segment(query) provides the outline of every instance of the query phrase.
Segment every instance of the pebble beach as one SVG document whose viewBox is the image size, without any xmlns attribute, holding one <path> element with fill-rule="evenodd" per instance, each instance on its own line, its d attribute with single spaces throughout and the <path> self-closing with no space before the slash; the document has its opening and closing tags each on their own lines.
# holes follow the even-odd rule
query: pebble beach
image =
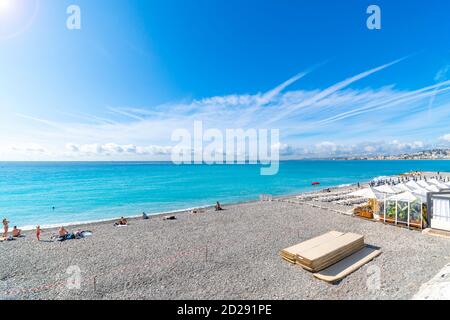
<svg viewBox="0 0 450 320">
<path fill-rule="evenodd" d="M 423 234 L 419 231 L 406 229 L 365 220 L 326 209 L 288 201 L 284 198 L 268 202 L 251 202 L 228 206 L 219 213 L 210 208 L 198 213 L 183 212 L 175 214 L 176 220 L 164 220 L 162 216 L 152 216 L 149 220 L 131 219 L 128 227 L 115 228 L 110 221 L 77 226 L 73 228 L 93 231 L 93 236 L 84 239 L 61 242 L 48 241 L 57 230 L 45 230 L 41 242 L 36 241 L 33 231 L 25 232 L 25 237 L 14 241 L 0 243 L 0 299 L 210 299 L 410 299 L 416 294 L 422 284 L 434 277 L 450 260 L 450 240 Z M 308 272 L 281 259 L 279 255 L 280 250 L 332 230 L 364 234 L 366 243 L 381 248 L 382 254 L 370 263 L 334 285 L 317 280 Z M 379 275 L 378 285 L 372 286 L 374 272 Z"/>
</svg>

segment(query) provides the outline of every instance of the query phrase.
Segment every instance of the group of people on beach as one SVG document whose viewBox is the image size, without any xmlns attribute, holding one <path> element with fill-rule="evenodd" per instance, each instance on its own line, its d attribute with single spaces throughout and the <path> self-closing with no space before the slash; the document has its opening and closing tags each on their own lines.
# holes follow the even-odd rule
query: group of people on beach
<svg viewBox="0 0 450 320">
<path fill-rule="evenodd" d="M 70 232 L 62 226 L 58 230 L 58 234 L 51 237 L 52 240 L 63 241 L 67 240 L 84 238 L 88 233 L 92 233 L 88 231 L 83 231 L 79 230 L 74 232 Z M 2 222 L 3 226 L 3 232 L 2 236 L 3 240 L 12 240 L 22 237 L 22 230 L 17 228 L 15 225 L 11 232 L 11 236 L 8 238 L 9 226 L 9 221 L 5 217 Z M 126 218 L 122 217 L 114 223 L 114 226 L 127 226 L 128 222 Z M 35 232 L 37 241 L 41 241 L 42 230 L 40 226 L 38 225 Z M 215 211 L 222 211 L 224 210 L 219 202 L 216 202 Z M 141 217 L 145 220 L 149 219 L 149 217 L 144 211 Z"/>
<path fill-rule="evenodd" d="M 79 230 L 72 233 L 68 232 L 62 225 L 58 230 L 57 234 L 52 236 L 51 239 L 61 241 L 73 239 L 79 239 L 84 237 L 87 233 L 87 231 L 83 231 Z M 22 237 L 22 230 L 17 228 L 17 226 L 14 226 L 11 232 L 11 236 L 8 236 L 9 230 L 9 222 L 7 218 L 4 218 L 2 222 L 3 226 L 3 230 L 2 239 L 10 241 L 18 238 Z M 39 224 L 36 228 L 36 240 L 41 241 L 42 230 Z"/>
<path fill-rule="evenodd" d="M 9 221 L 6 219 L 8 218 L 4 218 L 2 222 L 4 231 L 2 235 L 2 236 L 4 239 L 8 239 L 9 225 Z M 11 237 L 13 238 L 17 238 L 21 237 L 21 234 L 22 230 L 18 229 L 17 226 L 14 226 L 12 231 L 11 232 Z"/>
</svg>

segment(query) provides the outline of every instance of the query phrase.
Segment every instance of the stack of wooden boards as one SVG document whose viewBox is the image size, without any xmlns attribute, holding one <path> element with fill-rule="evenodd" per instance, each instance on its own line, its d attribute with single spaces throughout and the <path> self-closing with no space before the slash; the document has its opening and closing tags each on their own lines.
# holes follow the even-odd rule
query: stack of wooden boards
<svg viewBox="0 0 450 320">
<path fill-rule="evenodd" d="M 316 273 L 325 269 L 361 251 L 365 248 L 364 236 L 352 233 L 344 233 L 332 231 L 328 233 L 285 249 L 280 252 L 281 257 L 288 262 L 299 265 L 309 271 Z M 366 250 L 367 254 L 370 254 L 371 259 L 380 253 L 378 249 L 375 256 L 371 249 L 370 252 Z M 348 263 L 344 262 L 341 265 L 351 269 L 352 266 L 347 266 Z M 357 257 L 361 257 L 367 264 L 366 257 L 362 257 L 360 253 Z M 354 264 L 360 265 L 362 261 L 356 261 Z M 352 261 L 355 259 L 350 259 L 347 261 Z"/>
</svg>

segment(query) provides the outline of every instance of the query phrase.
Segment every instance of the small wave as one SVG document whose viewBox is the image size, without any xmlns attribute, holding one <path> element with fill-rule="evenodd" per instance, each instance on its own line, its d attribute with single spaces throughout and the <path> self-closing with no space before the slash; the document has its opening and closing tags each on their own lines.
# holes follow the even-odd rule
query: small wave
<svg viewBox="0 0 450 320">
<path fill-rule="evenodd" d="M 106 222 L 111 222 L 115 221 L 120 218 L 118 217 L 114 218 L 109 218 L 93 220 L 86 221 L 72 222 L 60 223 L 48 224 L 44 224 L 40 226 L 42 230 L 55 229 L 61 227 L 74 227 L 82 225 L 94 224 Z M 151 213 L 146 213 L 150 216 L 155 216 L 168 214 L 172 214 L 191 211 L 195 209 L 204 209 L 212 206 L 210 205 L 191 207 L 175 210 L 161 212 Z M 35 230 L 37 226 L 29 225 L 18 227 L 24 231 L 28 231 Z M 142 214 L 137 215 L 127 216 L 126 218 L 130 219 L 134 219 L 142 217 Z"/>
<path fill-rule="evenodd" d="M 349 183 L 347 184 L 341 184 L 336 187 L 340 188 L 349 187 L 353 185 Z"/>
</svg>

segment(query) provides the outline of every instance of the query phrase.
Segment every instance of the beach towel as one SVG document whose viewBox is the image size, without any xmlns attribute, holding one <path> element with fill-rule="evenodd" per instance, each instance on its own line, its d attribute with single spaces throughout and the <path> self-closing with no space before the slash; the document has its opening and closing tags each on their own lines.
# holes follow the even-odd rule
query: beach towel
<svg viewBox="0 0 450 320">
<path fill-rule="evenodd" d="M 11 236 L 7 237 L 0 237 L 0 242 L 9 241 L 11 241 L 16 240 Z"/>
<path fill-rule="evenodd" d="M 60 242 L 62 242 L 63 241 L 75 239 L 75 235 L 72 233 L 70 233 L 64 236 L 59 236 L 55 239 Z"/>
<path fill-rule="evenodd" d="M 93 235 L 93 232 L 89 231 L 83 231 L 79 233 L 79 237 L 80 236 L 83 238 L 85 238 Z"/>
</svg>

